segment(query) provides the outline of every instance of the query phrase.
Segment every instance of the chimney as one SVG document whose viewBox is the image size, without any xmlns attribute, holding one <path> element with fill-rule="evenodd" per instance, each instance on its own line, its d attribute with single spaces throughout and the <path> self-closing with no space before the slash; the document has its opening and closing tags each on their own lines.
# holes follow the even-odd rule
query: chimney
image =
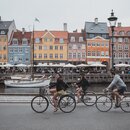
<svg viewBox="0 0 130 130">
<path fill-rule="evenodd" d="M 22 28 L 22 33 L 24 36 L 25 30 L 25 28 Z"/>
<path fill-rule="evenodd" d="M 121 22 L 119 22 L 118 25 L 118 27 L 121 27 Z"/>
<path fill-rule="evenodd" d="M 97 26 L 98 23 L 98 18 L 95 18 L 94 21 Z"/>
<path fill-rule="evenodd" d="M 63 27 L 64 31 L 67 31 L 67 23 L 64 23 Z"/>
</svg>

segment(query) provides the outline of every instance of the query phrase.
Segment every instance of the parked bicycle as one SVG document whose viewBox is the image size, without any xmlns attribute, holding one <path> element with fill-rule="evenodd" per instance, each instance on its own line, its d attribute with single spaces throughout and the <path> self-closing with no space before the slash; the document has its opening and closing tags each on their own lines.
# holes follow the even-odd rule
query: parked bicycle
<svg viewBox="0 0 130 130">
<path fill-rule="evenodd" d="M 104 112 L 108 112 L 112 107 L 114 103 L 115 105 L 115 99 L 113 99 L 112 94 L 112 92 L 108 91 L 104 91 L 104 95 L 99 96 L 97 99 L 96 103 L 96 107 L 99 111 Z M 120 99 L 119 106 L 124 112 L 130 112 L 130 97 L 123 95 L 123 97 L 124 98 Z"/>
<path fill-rule="evenodd" d="M 42 113 L 46 111 L 49 105 L 49 103 L 53 106 L 54 106 L 53 104 L 52 97 L 49 92 L 49 86 L 44 86 L 44 88 L 40 88 L 39 90 L 39 94 L 33 98 L 31 102 L 31 106 L 34 111 L 38 113 Z M 62 95 L 57 98 L 57 100 L 58 104 L 57 104 L 59 109 L 63 112 L 65 113 L 69 113 L 73 111 L 74 111 L 74 110 L 76 107 L 76 103 L 75 98 L 71 95 L 66 93 L 65 95 Z"/>
</svg>

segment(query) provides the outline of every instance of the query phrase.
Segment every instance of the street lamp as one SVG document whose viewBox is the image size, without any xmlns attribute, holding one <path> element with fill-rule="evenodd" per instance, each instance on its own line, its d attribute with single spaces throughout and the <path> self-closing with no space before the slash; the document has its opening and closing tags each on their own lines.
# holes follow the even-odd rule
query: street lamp
<svg viewBox="0 0 130 130">
<path fill-rule="evenodd" d="M 113 69 L 114 59 L 114 54 L 113 56 L 114 52 L 113 54 L 114 41 L 113 42 L 114 34 L 114 29 L 116 25 L 116 22 L 118 18 L 114 16 L 114 13 L 112 9 L 111 15 L 108 19 L 108 21 L 109 21 L 112 33 L 112 44 L 111 42 L 112 48 L 112 67 Z"/>
</svg>

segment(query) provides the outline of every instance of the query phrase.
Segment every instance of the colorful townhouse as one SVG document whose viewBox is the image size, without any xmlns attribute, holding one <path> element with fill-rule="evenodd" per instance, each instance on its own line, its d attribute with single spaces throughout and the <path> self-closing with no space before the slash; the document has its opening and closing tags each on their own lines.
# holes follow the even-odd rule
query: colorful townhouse
<svg viewBox="0 0 130 130">
<path fill-rule="evenodd" d="M 0 16 L 0 64 L 6 64 L 8 61 L 8 45 L 10 42 L 14 33 L 16 30 L 16 28 L 14 20 L 12 21 L 3 21 Z"/>
<path fill-rule="evenodd" d="M 50 31 L 47 30 L 43 31 L 35 31 L 34 34 L 34 62 L 35 64 L 42 63 L 53 64 L 66 63 L 67 61 L 67 54 L 68 38 L 68 32 L 66 31 Z"/>
<path fill-rule="evenodd" d="M 8 63 L 15 65 L 18 64 L 23 64 L 30 65 L 31 63 L 31 51 L 32 53 L 31 48 L 31 32 L 26 32 L 24 28 L 23 27 L 22 31 L 20 31 L 14 32 L 13 37 L 11 41 L 8 46 Z"/>
<path fill-rule="evenodd" d="M 75 32 L 69 33 L 68 36 L 68 42 L 69 40 L 68 45 L 68 62 L 76 65 L 77 64 L 86 63 L 86 42 L 84 36 L 84 34 L 82 32 L 80 33 L 76 31 Z"/>
<path fill-rule="evenodd" d="M 98 18 L 95 18 L 94 22 L 85 22 L 85 27 L 84 29 L 86 41 L 87 47 L 86 45 L 87 58 L 87 62 L 88 64 L 95 63 L 102 63 L 108 65 L 109 65 L 110 60 L 110 56 L 108 55 L 110 55 L 109 44 L 109 33 L 107 25 L 107 23 L 103 22 L 98 22 Z"/>
<path fill-rule="evenodd" d="M 118 26 L 114 28 L 114 39 L 113 37 L 114 46 L 113 50 L 114 56 L 114 64 L 124 63 L 129 64 L 130 64 L 130 25 L 129 27 L 125 27 L 121 26 L 121 23 L 118 23 Z M 113 38 L 112 37 L 112 35 L 110 27 L 109 29 L 110 39 L 111 39 Z M 112 40 L 110 40 L 110 45 L 111 43 L 111 41 Z M 111 51 L 113 49 L 110 49 L 110 50 Z M 109 46 L 111 47 L 111 45 Z M 110 53 L 111 55 L 111 52 Z"/>
</svg>

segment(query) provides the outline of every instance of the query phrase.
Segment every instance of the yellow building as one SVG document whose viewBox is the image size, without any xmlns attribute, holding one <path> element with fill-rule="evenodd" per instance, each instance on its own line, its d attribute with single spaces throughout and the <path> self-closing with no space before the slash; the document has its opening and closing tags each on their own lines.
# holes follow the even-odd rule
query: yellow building
<svg viewBox="0 0 130 130">
<path fill-rule="evenodd" d="M 44 30 L 46 31 L 35 31 L 34 34 L 34 62 L 35 64 L 42 63 L 63 63 L 67 62 L 67 50 L 68 36 L 68 32 L 66 31 L 50 31 Z"/>
</svg>

